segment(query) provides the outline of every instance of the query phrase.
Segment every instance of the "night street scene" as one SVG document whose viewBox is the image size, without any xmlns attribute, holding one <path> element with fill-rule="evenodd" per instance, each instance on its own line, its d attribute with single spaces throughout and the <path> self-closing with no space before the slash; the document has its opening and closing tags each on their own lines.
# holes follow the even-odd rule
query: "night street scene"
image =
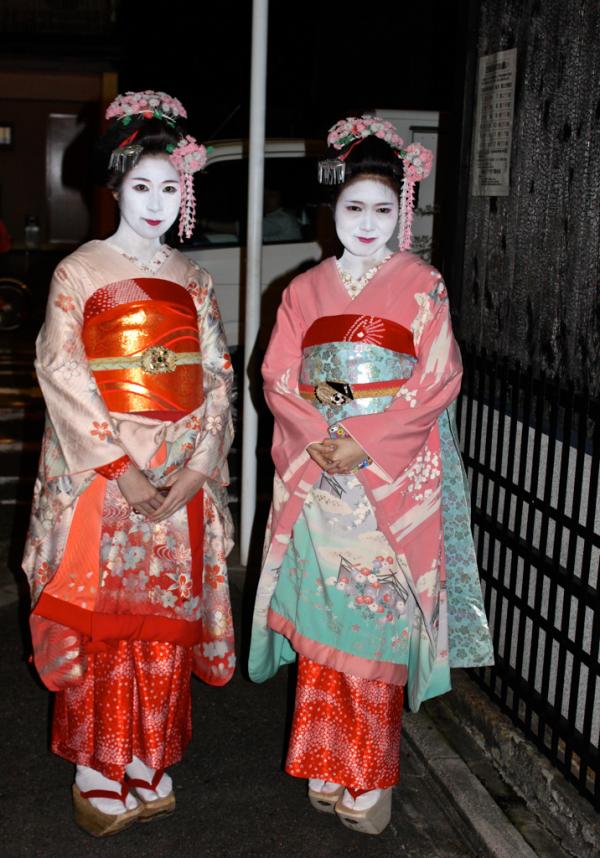
<svg viewBox="0 0 600 858">
<path fill-rule="evenodd" d="M 0 709 L 2 766 L 0 856 L 262 856 L 410 856 L 414 858 L 600 858 L 600 8 L 598 0 L 442 0 L 406 5 L 375 1 L 362 8 L 309 0 L 300 6 L 269 0 L 151 6 L 135 0 L 2 0 L 0 15 L 0 331 Z"/>
</svg>

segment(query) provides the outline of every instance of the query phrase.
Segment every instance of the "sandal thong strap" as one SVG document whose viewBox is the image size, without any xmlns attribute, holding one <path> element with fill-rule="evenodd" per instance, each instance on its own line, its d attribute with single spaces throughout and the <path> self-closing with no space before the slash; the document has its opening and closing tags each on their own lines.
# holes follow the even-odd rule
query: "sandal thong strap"
<svg viewBox="0 0 600 858">
<path fill-rule="evenodd" d="M 80 795 L 84 798 L 88 799 L 91 798 L 103 798 L 119 800 L 124 803 L 126 798 L 129 793 L 129 789 L 127 784 L 123 782 L 121 792 L 114 790 L 94 789 L 86 791 L 80 791 Z"/>
<path fill-rule="evenodd" d="M 161 780 L 164 773 L 164 769 L 157 769 L 151 782 L 142 779 L 134 778 L 129 778 L 128 785 L 156 792 L 156 788 Z"/>
</svg>

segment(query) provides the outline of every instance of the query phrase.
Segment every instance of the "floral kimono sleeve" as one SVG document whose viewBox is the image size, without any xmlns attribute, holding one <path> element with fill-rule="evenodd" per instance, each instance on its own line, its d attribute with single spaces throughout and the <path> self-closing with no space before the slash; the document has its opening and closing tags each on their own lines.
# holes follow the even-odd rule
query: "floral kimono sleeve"
<svg viewBox="0 0 600 858">
<path fill-rule="evenodd" d="M 275 419 L 272 452 L 273 461 L 278 474 L 284 480 L 309 458 L 306 447 L 312 443 L 322 441 L 327 435 L 327 422 L 312 404 L 301 398 L 298 385 L 302 358 L 302 342 L 306 327 L 300 308 L 300 296 L 292 283 L 284 292 L 276 323 L 262 367 L 265 399 Z"/>
<path fill-rule="evenodd" d="M 233 425 L 231 415 L 231 403 L 233 384 L 233 370 L 211 277 L 207 272 L 193 269 L 200 282 L 193 281 L 189 287 L 195 301 L 198 314 L 203 373 L 204 395 L 203 406 L 195 413 L 201 429 L 197 437 L 194 451 L 187 464 L 191 469 L 216 479 L 224 464 L 233 439 Z"/>
<path fill-rule="evenodd" d="M 429 305 L 426 309 L 427 320 L 424 324 L 417 343 L 417 363 L 412 375 L 387 408 L 378 414 L 351 417 L 342 422 L 348 432 L 392 481 L 397 479 L 420 451 L 438 417 L 458 396 L 461 384 L 462 364 L 459 349 L 453 336 L 446 289 L 441 279 L 427 299 Z"/>
<path fill-rule="evenodd" d="M 75 474 L 105 466 L 123 456 L 125 452 L 116 440 L 112 421 L 89 367 L 82 338 L 83 317 L 88 283 L 86 274 L 80 264 L 68 258 L 56 270 L 52 279 L 45 321 L 37 339 L 35 368 L 46 406 L 51 431 L 62 455 L 62 464 L 57 460 L 58 474 L 47 473 L 49 477 L 65 474 Z"/>
</svg>

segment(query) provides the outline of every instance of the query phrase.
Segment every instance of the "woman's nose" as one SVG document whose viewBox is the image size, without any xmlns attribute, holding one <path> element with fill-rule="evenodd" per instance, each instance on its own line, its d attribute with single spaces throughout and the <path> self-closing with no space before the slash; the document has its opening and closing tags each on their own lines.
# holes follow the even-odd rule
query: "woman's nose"
<svg viewBox="0 0 600 858">
<path fill-rule="evenodd" d="M 149 195 L 147 205 L 149 210 L 153 212 L 157 212 L 161 210 L 162 204 L 162 200 L 160 194 L 152 192 Z"/>
<path fill-rule="evenodd" d="M 364 229 L 373 229 L 373 219 L 372 212 L 368 209 L 364 209 L 362 214 L 361 225 Z"/>
</svg>

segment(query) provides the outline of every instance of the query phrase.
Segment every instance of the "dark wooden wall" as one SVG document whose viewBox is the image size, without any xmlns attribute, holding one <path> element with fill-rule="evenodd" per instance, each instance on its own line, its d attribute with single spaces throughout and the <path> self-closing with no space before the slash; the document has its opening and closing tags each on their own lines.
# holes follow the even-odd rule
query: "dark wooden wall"
<svg viewBox="0 0 600 858">
<path fill-rule="evenodd" d="M 461 337 L 553 375 L 558 373 L 567 384 L 588 387 L 594 395 L 600 394 L 600 2 L 594 0 L 480 0 L 476 42 L 477 56 L 517 47 L 517 83 L 511 159 L 511 185 L 509 197 L 476 197 L 466 190 L 466 230 L 458 323 Z M 473 72 L 466 84 L 466 108 L 475 95 Z M 471 62 L 472 73 L 478 63 Z"/>
</svg>

